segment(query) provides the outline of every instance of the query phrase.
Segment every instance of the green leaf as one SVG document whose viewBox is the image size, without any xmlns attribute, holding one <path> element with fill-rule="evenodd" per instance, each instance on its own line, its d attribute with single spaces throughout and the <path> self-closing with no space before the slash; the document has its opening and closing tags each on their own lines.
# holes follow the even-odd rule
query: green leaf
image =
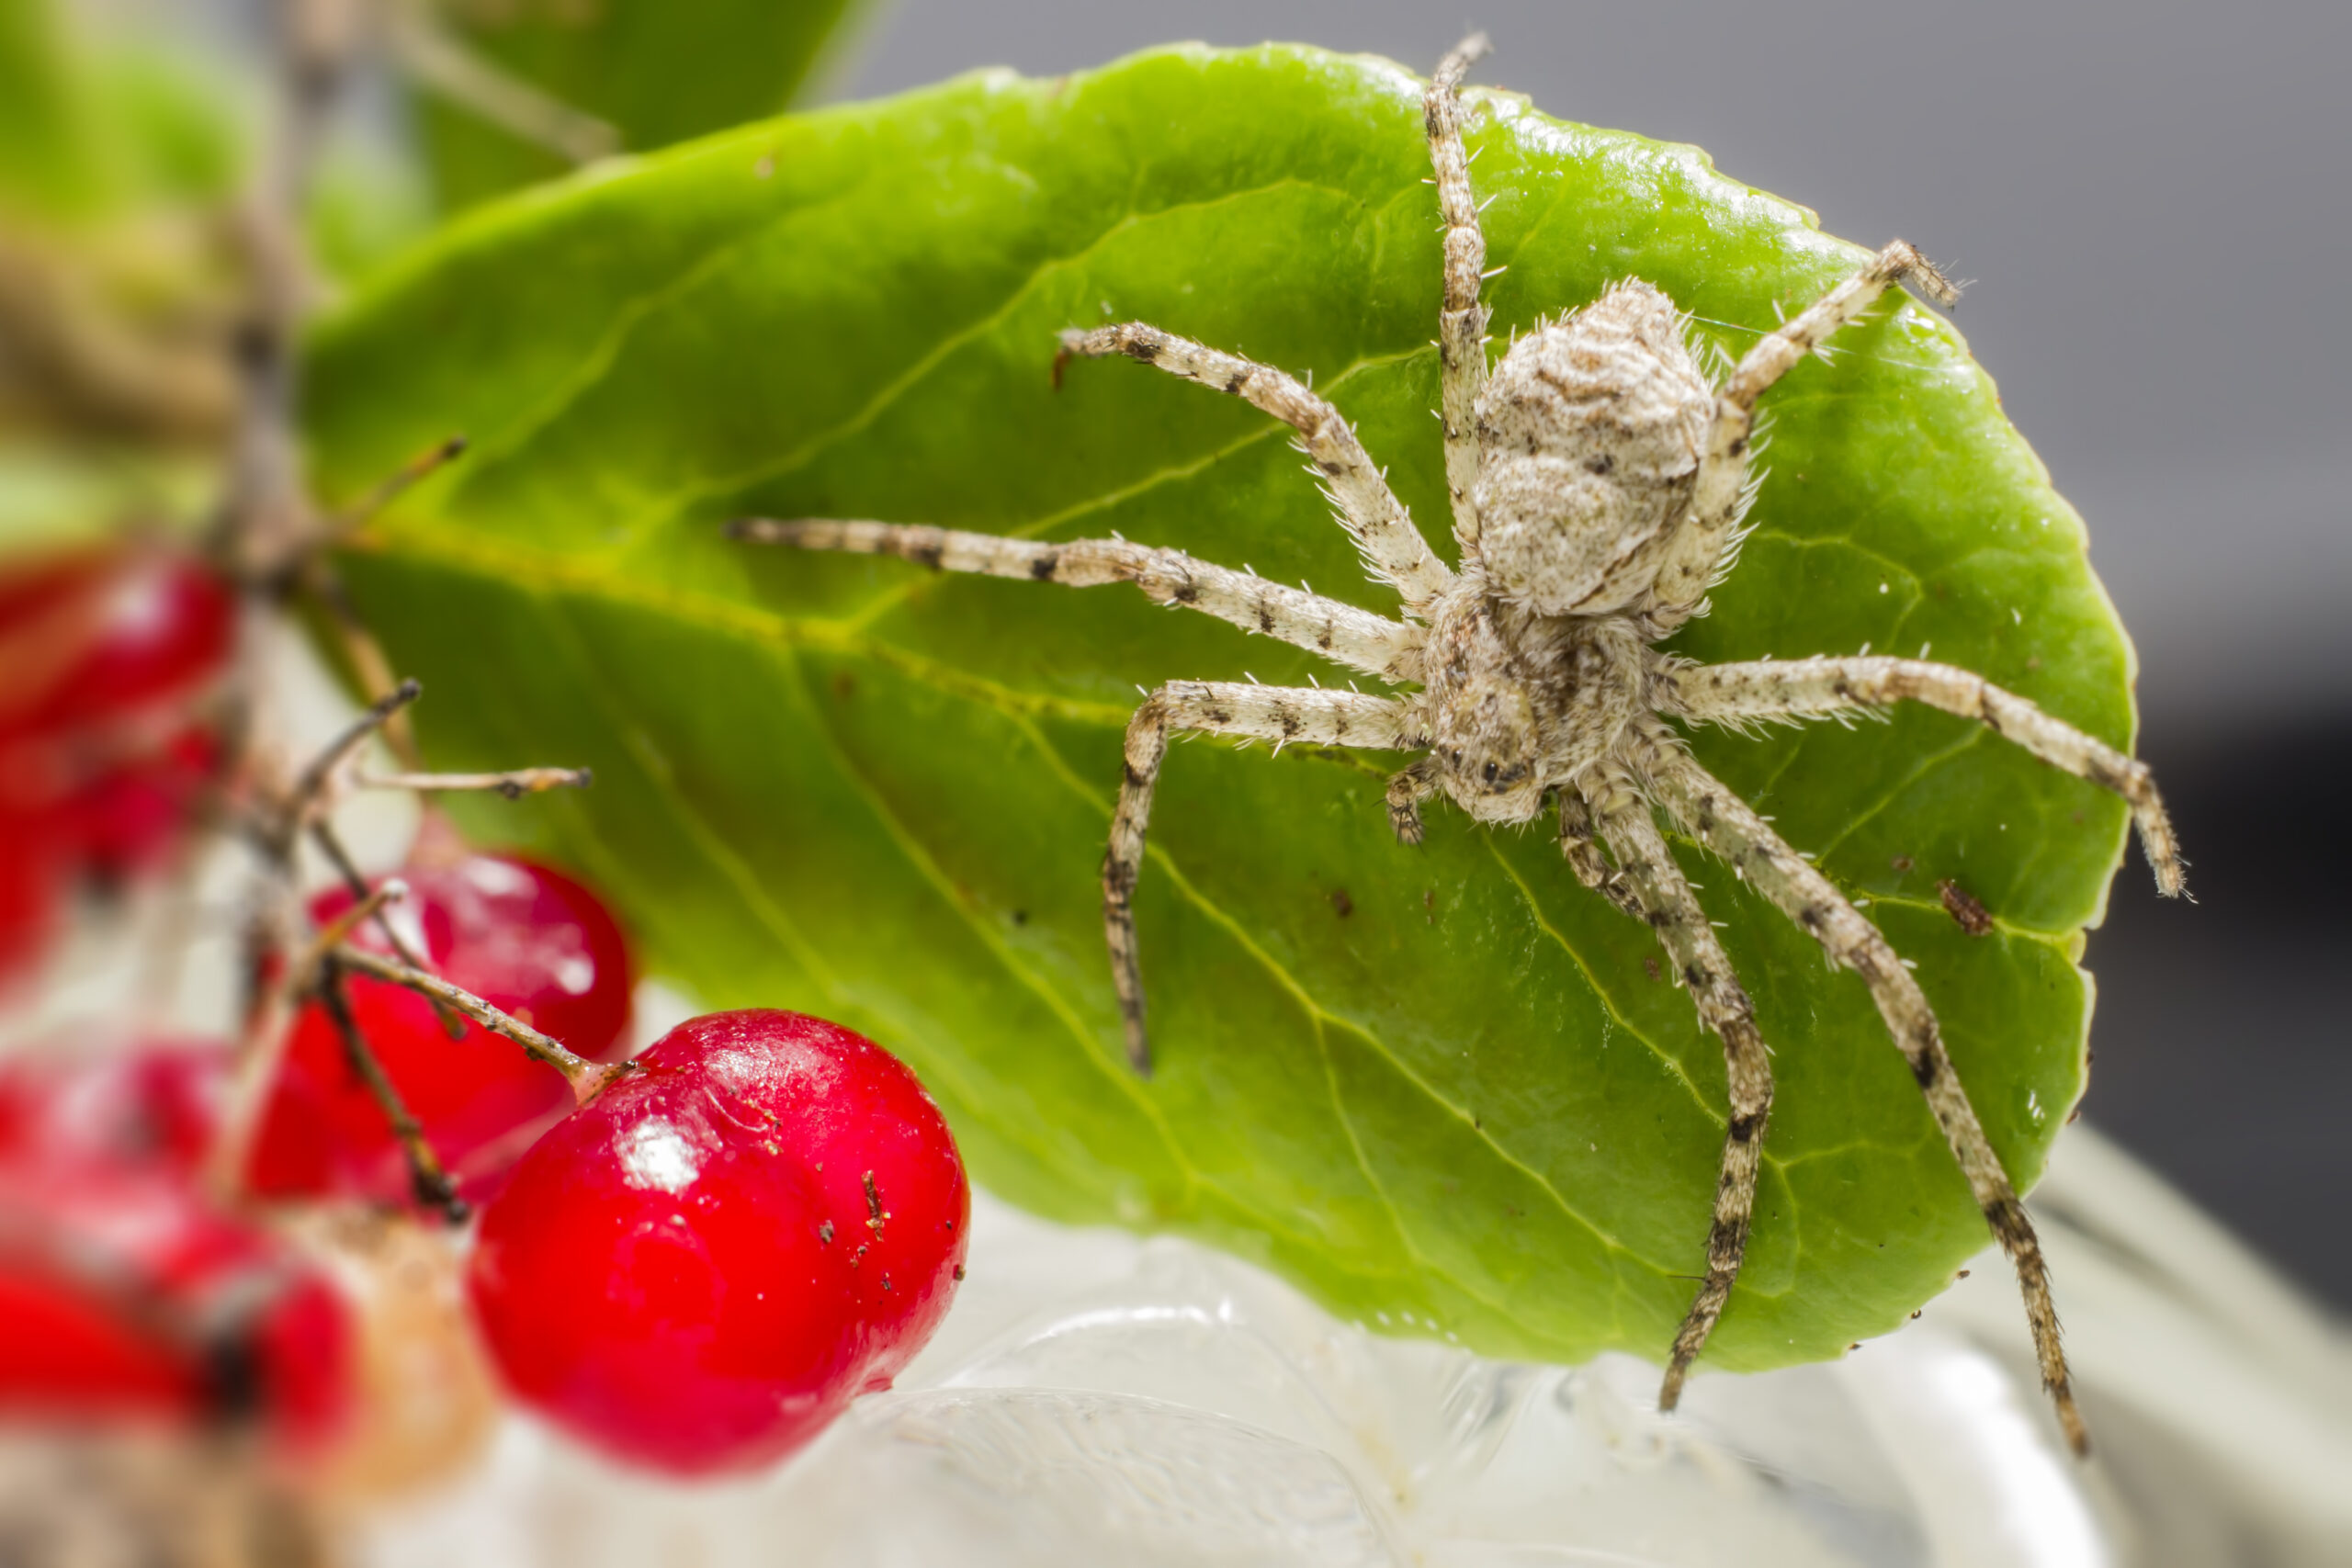
<svg viewBox="0 0 2352 1568">
<path fill-rule="evenodd" d="M 0 212 L 51 217 L 76 214 L 91 201 L 98 178 L 90 155 L 89 107 L 56 17 L 47 0 L 0 0 Z"/>
<path fill-rule="evenodd" d="M 832 38 L 862 0 L 500 0 L 492 4 L 464 0 L 445 8 L 458 36 L 484 60 L 572 108 L 612 126 L 625 149 L 645 152 L 781 110 L 809 78 Z M 560 174 L 568 165 L 557 155 L 443 99 L 427 97 L 424 116 L 429 154 L 443 201 L 454 209 Z"/>
<path fill-rule="evenodd" d="M 46 0 L 0 0 L 0 213 L 42 229 L 84 227 L 175 203 L 219 202 L 232 194 L 244 166 L 244 131 L 233 106 L 234 85 L 186 52 L 127 30 L 94 23 L 87 38 L 66 27 Z"/>
<path fill-rule="evenodd" d="M 1160 1066 L 1148 1084 L 1123 1066 L 1095 883 L 1136 687 L 1175 678 L 1336 678 L 1307 655 L 1114 587 L 1081 592 L 721 542 L 734 513 L 898 518 L 1056 538 L 1123 532 L 1386 610 L 1278 426 L 1235 400 L 1120 361 L 1050 369 L 1058 328 L 1135 316 L 1316 376 L 1435 540 L 1445 518 L 1433 337 L 1440 258 L 1416 78 L 1383 61 L 1274 49 L 1161 51 L 1056 82 L 983 73 L 910 96 L 767 124 L 480 215 L 359 300 L 318 338 L 309 428 L 326 490 L 347 497 L 447 432 L 475 436 L 477 454 L 367 534 L 345 563 L 361 607 L 428 693 L 418 723 L 448 764 L 592 763 L 593 791 L 467 814 L 475 833 L 537 843 L 609 886 L 662 965 L 714 1005 L 794 1005 L 845 1021 L 908 1055 L 940 1097 L 982 1182 L 1050 1216 L 1182 1230 L 1268 1262 L 1346 1314 L 1509 1355 L 1577 1359 L 1612 1347 L 1661 1357 L 1701 1269 L 1727 1092 L 1720 1050 L 1652 960 L 1650 935 L 1574 883 L 1548 830 L 1487 831 L 1440 803 L 1419 850 L 1393 842 L 1380 800 L 1396 757 L 1181 746 L 1165 771 L 1137 910 Z M 1701 659 L 1933 647 L 2120 744 L 2131 734 L 2130 649 L 2085 561 L 2085 536 L 1949 324 L 1907 303 L 1851 331 L 1770 394 L 1774 445 L 1742 567 L 1679 646 Z M 1856 894 L 1918 969 L 1997 1149 L 2027 1182 L 2082 1089 L 2089 987 L 2073 962 L 2120 850 L 2118 804 L 1948 716 L 1905 710 L 1888 723 L 1693 738 L 1698 752 Z M 1825 1356 L 1899 1322 L 1987 1237 L 1910 1077 L 1854 976 L 1831 973 L 1805 936 L 1685 845 L 1774 1049 L 1779 1085 L 1753 1250 L 1709 1359 L 1748 1369 Z M 1698 335 L 1734 353 L 1858 264 L 1803 210 L 1719 176 L 1696 151 L 1557 123 L 1506 95 L 1472 94 L 1499 335 L 1638 274 L 1694 311 Z M 1998 930 L 1969 938 L 1936 902 L 1947 876 L 1989 905 Z"/>
</svg>

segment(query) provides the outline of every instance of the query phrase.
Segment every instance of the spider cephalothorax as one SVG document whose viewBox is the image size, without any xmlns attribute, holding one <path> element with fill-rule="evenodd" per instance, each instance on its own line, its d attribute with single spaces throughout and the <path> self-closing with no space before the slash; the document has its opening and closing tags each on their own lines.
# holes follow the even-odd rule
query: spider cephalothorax
<svg viewBox="0 0 2352 1568">
<path fill-rule="evenodd" d="M 1674 302 L 1648 282 L 1623 280 L 1589 305 L 1520 337 L 1490 372 L 1479 289 L 1484 252 L 1458 120 L 1457 88 L 1486 40 L 1474 37 L 1442 62 L 1424 101 L 1446 241 L 1440 340 L 1445 457 L 1460 570 L 1441 563 L 1337 411 L 1288 375 L 1137 322 L 1063 333 L 1063 357 L 1124 355 L 1238 396 L 1291 425 L 1373 574 L 1396 588 L 1406 613 L 1396 620 L 1184 555 L 1114 538 L 1045 543 L 882 522 L 744 521 L 737 536 L 809 548 L 896 554 L 934 568 L 1083 586 L 1130 581 L 1158 603 L 1187 606 L 1303 647 L 1401 688 L 1396 694 L 1175 681 L 1147 696 L 1125 732 L 1125 767 L 1102 873 L 1106 932 L 1131 1055 L 1139 1072 L 1150 1066 L 1132 903 L 1153 795 L 1171 730 L 1423 753 L 1389 782 L 1387 809 L 1399 839 L 1419 841 L 1420 803 L 1441 792 L 1482 823 L 1524 823 L 1556 801 L 1563 850 L 1578 879 L 1654 930 L 1703 1021 L 1724 1044 L 1730 1100 L 1705 1275 L 1672 1345 L 1659 1404 L 1670 1409 L 1729 1295 L 1745 1253 L 1772 1089 L 1768 1051 L 1718 937 L 1665 842 L 1657 813 L 1724 861 L 1866 984 L 1993 1232 L 2018 1269 L 2043 1376 L 2072 1444 L 2085 1448 L 2037 1238 L 1953 1069 L 1925 993 L 1881 932 L 1761 816 L 1693 761 L 1676 726 L 1798 719 L 1918 701 L 1978 721 L 2044 761 L 2125 797 L 2163 892 L 2180 892 L 2183 867 L 2146 767 L 1967 671 L 1917 660 L 1861 656 L 1698 666 L 1651 646 L 1703 611 L 1705 592 L 1732 566 L 1749 490 L 1757 400 L 1781 376 L 1900 280 L 1947 304 L 1952 286 L 1900 240 L 1759 342 L 1716 384 L 1701 369 Z"/>
</svg>

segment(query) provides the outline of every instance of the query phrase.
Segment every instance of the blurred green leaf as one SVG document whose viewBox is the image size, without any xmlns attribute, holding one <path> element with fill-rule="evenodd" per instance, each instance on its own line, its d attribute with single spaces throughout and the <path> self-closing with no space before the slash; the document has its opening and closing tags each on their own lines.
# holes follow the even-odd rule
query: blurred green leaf
<svg viewBox="0 0 2352 1568">
<path fill-rule="evenodd" d="M 100 26 L 90 39 L 77 38 L 46 0 L 0 0 L 0 213 L 49 226 L 119 219 L 145 205 L 221 200 L 243 174 L 245 135 L 231 84 L 182 49 Z"/>
<path fill-rule="evenodd" d="M 0 213 L 51 219 L 77 215 L 96 199 L 100 181 L 92 155 L 89 108 L 65 39 L 48 0 L 0 0 Z"/>
<path fill-rule="evenodd" d="M 451 33 L 485 61 L 568 107 L 600 119 L 617 132 L 622 149 L 644 152 L 777 112 L 803 87 L 844 19 L 860 7 L 863 0 L 443 0 L 438 9 Z M 424 118 L 429 153 L 442 200 L 451 210 L 565 172 L 571 165 L 559 155 L 439 96 L 427 96 Z"/>
<path fill-rule="evenodd" d="M 797 1005 L 865 1029 L 919 1066 L 987 1185 L 1051 1216 L 1182 1229 L 1270 1263 L 1348 1315 L 1510 1356 L 1662 1355 L 1701 1269 L 1726 1098 L 1721 1056 L 1639 928 L 1575 885 L 1548 830 L 1485 831 L 1441 803 L 1419 850 L 1395 844 L 1379 802 L 1393 756 L 1180 747 L 1164 775 L 1137 910 L 1160 1066 L 1148 1084 L 1126 1072 L 1101 937 L 1096 876 L 1136 688 L 1174 678 L 1333 678 L 1306 654 L 1110 587 L 1081 592 L 722 543 L 719 521 L 741 513 L 918 520 L 1052 538 L 1124 533 L 1393 611 L 1362 573 L 1280 427 L 1237 402 L 1126 363 L 1078 363 L 1052 388 L 1056 330 L 1137 317 L 1313 375 L 1348 414 L 1434 540 L 1445 534 L 1433 333 L 1440 257 L 1415 77 L 1381 61 L 1271 48 L 1157 52 L 1059 81 L 983 73 L 906 97 L 765 124 L 480 215 L 399 268 L 318 337 L 309 434 L 329 498 L 350 496 L 446 434 L 470 434 L 476 454 L 369 531 L 345 562 L 362 608 L 428 694 L 417 717 L 434 757 L 450 764 L 593 763 L 593 791 L 468 814 L 477 834 L 537 840 L 610 888 L 662 966 L 714 1005 Z M 1851 331 L 1770 394 L 1774 443 L 1743 565 L 1679 645 L 1701 659 L 1933 647 L 2120 744 L 2132 731 L 2129 648 L 2085 558 L 2085 536 L 1949 324 L 1908 303 Z M 1885 724 L 1693 738 L 1698 752 L 1856 894 L 1918 968 L 1996 1146 L 2028 1183 L 2082 1089 L 2089 988 L 2074 962 L 2119 854 L 2118 804 L 1949 716 L 1907 710 Z M 1987 1239 L 1962 1183 L 1861 987 L 1738 882 L 1684 846 L 1775 1047 L 1780 1087 L 1749 1267 L 1709 1357 L 1752 1369 L 1823 1356 L 1898 1323 Z M 1697 151 L 1555 122 L 1506 95 L 1472 94 L 1498 336 L 1634 274 L 1662 285 L 1731 353 L 1857 265 L 1804 211 L 1717 175 Z M 1949 876 L 1991 908 L 1996 932 L 1971 939 L 1936 904 Z"/>
</svg>

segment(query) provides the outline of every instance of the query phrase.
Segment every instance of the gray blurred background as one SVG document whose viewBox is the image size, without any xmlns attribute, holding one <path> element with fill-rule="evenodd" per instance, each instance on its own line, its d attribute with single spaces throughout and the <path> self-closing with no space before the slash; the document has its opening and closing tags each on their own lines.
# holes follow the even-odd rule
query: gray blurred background
<svg viewBox="0 0 2352 1568">
<path fill-rule="evenodd" d="M 1473 79 L 1525 92 L 1549 113 L 1704 146 L 1725 173 L 1815 209 L 1828 231 L 1872 245 L 1900 234 L 1973 283 L 1955 319 L 2094 536 L 2093 557 L 2142 652 L 2143 744 L 2179 816 L 2198 904 L 2160 906 L 2135 856 L 2087 957 L 2101 981 L 2088 1115 L 2339 1306 L 2352 1306 L 2352 1234 L 2337 1195 L 2352 1175 L 2352 1029 L 2338 999 L 2352 971 L 2351 855 L 2328 807 L 2352 798 L 2352 441 L 2343 434 L 2352 324 L 2335 273 L 2352 253 L 2352 141 L 2343 101 L 2352 62 L 2352 5 L 2343 0 L 1976 0 L 1975 5 L 1720 0 L 1616 6 L 1528 0 L 894 0 L 841 61 L 831 96 L 874 96 L 992 62 L 1053 73 L 1183 38 L 1237 46 L 1273 39 L 1384 53 L 1425 72 L 1470 27 L 1489 30 L 1498 49 Z"/>
</svg>

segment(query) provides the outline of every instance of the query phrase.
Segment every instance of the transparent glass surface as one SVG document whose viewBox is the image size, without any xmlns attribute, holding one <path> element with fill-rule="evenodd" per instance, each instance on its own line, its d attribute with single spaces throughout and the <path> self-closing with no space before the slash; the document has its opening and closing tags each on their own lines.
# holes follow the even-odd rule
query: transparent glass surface
<svg viewBox="0 0 2352 1568">
<path fill-rule="evenodd" d="M 2048 1431 L 2034 1392 L 1970 1340 L 1919 1325 L 1832 1365 L 1695 1380 L 1679 1416 L 1655 1412 L 1656 1368 L 1626 1357 L 1566 1370 L 1488 1361 L 1445 1345 L 1339 1321 L 1250 1264 L 1180 1240 L 1049 1226 L 982 1198 L 975 1213 L 969 1279 L 943 1332 L 891 1392 L 867 1397 L 809 1450 L 758 1480 L 678 1487 L 614 1470 L 525 1421 L 510 1421 L 484 1467 L 454 1493 L 374 1522 L 367 1555 L 381 1565 L 465 1562 L 955 1565 L 1074 1562 L 1365 1565 L 1706 1564 L 2037 1565 L 2090 1568 L 2118 1561 L 2098 1507 Z"/>
</svg>

